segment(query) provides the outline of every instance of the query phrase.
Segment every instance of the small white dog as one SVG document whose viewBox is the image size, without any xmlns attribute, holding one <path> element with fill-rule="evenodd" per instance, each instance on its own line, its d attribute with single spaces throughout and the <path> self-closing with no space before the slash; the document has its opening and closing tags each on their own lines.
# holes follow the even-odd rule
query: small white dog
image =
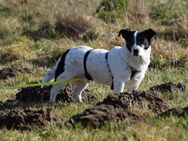
<svg viewBox="0 0 188 141">
<path fill-rule="evenodd" d="M 80 78 L 80 81 L 74 82 L 76 88 L 73 94 L 78 102 L 82 102 L 81 93 L 87 86 L 90 81 L 95 81 L 99 83 L 106 84 L 111 86 L 115 93 L 119 93 L 123 92 L 124 88 L 129 92 L 136 90 L 143 79 L 146 71 L 150 62 L 150 54 L 151 50 L 150 46 L 151 40 L 156 34 L 155 30 L 149 29 L 142 31 L 132 31 L 127 29 L 123 29 L 119 31 L 119 36 L 121 35 L 126 40 L 126 44 L 122 47 L 118 46 L 115 47 L 109 51 L 102 49 L 94 49 L 90 47 L 86 46 L 78 46 L 68 49 L 59 59 L 57 63 L 53 68 L 48 71 L 44 77 L 43 82 L 48 82 L 54 79 L 57 81 L 67 80 L 75 78 Z M 55 102 L 57 93 L 66 86 L 58 83 L 52 87 L 50 94 L 50 102 Z"/>
</svg>

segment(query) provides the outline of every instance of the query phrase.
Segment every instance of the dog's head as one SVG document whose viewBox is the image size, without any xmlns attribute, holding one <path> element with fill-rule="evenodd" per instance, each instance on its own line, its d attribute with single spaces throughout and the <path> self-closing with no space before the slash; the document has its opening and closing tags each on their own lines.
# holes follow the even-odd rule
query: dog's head
<svg viewBox="0 0 188 141">
<path fill-rule="evenodd" d="M 142 56 L 143 53 L 150 48 L 151 41 L 152 39 L 156 34 L 156 32 L 152 29 L 148 29 L 141 31 L 132 31 L 128 29 L 121 29 L 119 32 L 119 36 L 122 35 L 122 36 L 126 41 L 126 46 L 133 56 Z"/>
</svg>

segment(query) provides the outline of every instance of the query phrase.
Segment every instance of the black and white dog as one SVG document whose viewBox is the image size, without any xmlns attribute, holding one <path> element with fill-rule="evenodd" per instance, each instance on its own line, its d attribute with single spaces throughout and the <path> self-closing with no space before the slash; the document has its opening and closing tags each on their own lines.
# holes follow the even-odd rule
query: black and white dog
<svg viewBox="0 0 188 141">
<path fill-rule="evenodd" d="M 43 82 L 48 82 L 54 79 L 57 81 L 67 80 L 75 78 L 80 78 L 80 81 L 74 82 L 76 88 L 73 94 L 78 102 L 82 102 L 81 93 L 87 86 L 90 81 L 94 81 L 99 83 L 106 84 L 111 86 L 115 93 L 120 93 L 124 91 L 124 87 L 128 92 L 130 92 L 137 89 L 144 77 L 147 69 L 150 62 L 150 54 L 151 50 L 150 43 L 151 45 L 151 40 L 156 34 L 155 30 L 149 29 L 142 31 L 132 31 L 127 29 L 123 29 L 119 31 L 119 36 L 121 35 L 126 40 L 126 44 L 122 47 L 118 46 L 115 47 L 109 51 L 102 49 L 94 49 L 90 47 L 86 46 L 78 46 L 68 49 L 59 59 L 56 65 L 51 69 L 47 72 L 43 79 Z M 50 102 L 55 102 L 57 93 L 66 86 L 58 83 L 52 87 L 50 94 Z"/>
</svg>

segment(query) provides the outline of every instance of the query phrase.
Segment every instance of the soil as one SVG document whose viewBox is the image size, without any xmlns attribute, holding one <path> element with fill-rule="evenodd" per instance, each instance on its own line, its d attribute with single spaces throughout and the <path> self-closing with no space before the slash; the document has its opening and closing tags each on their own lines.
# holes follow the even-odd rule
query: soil
<svg viewBox="0 0 188 141">
<path fill-rule="evenodd" d="M 50 95 L 50 91 L 52 87 L 53 86 L 47 86 L 42 88 L 40 87 L 36 87 L 24 88 L 19 92 L 16 95 L 16 100 L 18 100 L 20 102 L 48 102 L 49 100 Z M 73 89 L 74 88 L 70 85 L 67 85 L 65 89 L 60 91 L 61 92 L 57 94 L 56 101 L 58 102 L 67 103 L 76 102 L 72 95 Z M 92 103 L 97 101 L 97 98 L 94 96 L 92 94 L 89 90 L 85 90 L 82 94 L 82 98 L 84 102 L 88 102 Z"/>
<path fill-rule="evenodd" d="M 80 113 L 71 117 L 68 122 L 75 126 L 80 123 L 84 127 L 91 127 L 98 128 L 102 127 L 108 123 L 111 122 L 125 121 L 129 124 L 133 124 L 140 121 L 145 121 L 145 117 L 143 113 L 138 113 L 133 109 L 142 109 L 146 108 L 154 112 L 158 115 L 167 117 L 171 115 L 182 116 L 188 113 L 188 107 L 180 109 L 176 108 L 170 109 L 170 105 L 162 96 L 160 92 L 167 91 L 171 91 L 178 90 L 183 91 L 186 89 L 184 85 L 180 83 L 176 84 L 170 82 L 165 84 L 157 85 L 146 91 L 135 91 L 131 94 L 127 93 L 115 94 L 111 94 L 102 100 L 104 101 L 99 102 L 91 107 Z M 5 108 L 12 104 L 14 108 L 14 103 L 17 102 L 23 103 L 28 102 L 34 103 L 39 102 L 48 102 L 49 100 L 50 90 L 52 86 L 48 86 L 43 88 L 39 87 L 25 88 L 16 94 L 16 100 L 8 100 L 5 102 L 0 102 L 0 127 L 5 127 L 9 129 L 18 129 L 22 130 L 27 129 L 31 129 L 36 126 L 46 126 L 49 122 L 53 120 L 56 122 L 62 121 L 62 119 L 58 116 L 50 109 L 48 108 L 40 110 L 37 110 L 33 108 L 21 110 L 17 109 L 13 110 L 9 110 L 13 108 Z M 65 103 L 76 102 L 72 96 L 73 89 L 72 85 L 67 85 L 67 87 L 58 94 L 56 100 Z M 97 100 L 91 93 L 90 91 L 86 90 L 83 93 L 83 101 L 88 102 L 96 102 Z"/>
<path fill-rule="evenodd" d="M 32 71 L 27 68 L 2 68 L 4 69 L 0 70 L 0 79 L 6 79 L 10 77 L 14 77 L 19 74 L 24 73 L 32 73 L 30 72 Z"/>
<path fill-rule="evenodd" d="M 52 111 L 53 110 L 49 108 L 45 108 L 40 110 L 34 108 L 31 108 L 27 109 L 15 109 L 7 111 L 0 111 L 0 128 L 14 129 L 25 130 L 30 130 L 35 127 L 45 127 L 49 125 L 49 123 L 53 121 L 54 122 L 59 125 L 63 125 L 63 119 L 56 113 Z"/>
<path fill-rule="evenodd" d="M 1 102 L 0 100 L 0 110 L 12 109 L 16 107 L 14 106 L 18 107 L 19 106 L 16 100 L 8 100 L 10 99 L 6 100 L 5 102 Z M 26 106 L 25 104 L 24 106 Z"/>
<path fill-rule="evenodd" d="M 186 86 L 184 84 L 180 83 L 174 84 L 176 83 L 169 82 L 168 83 L 160 84 L 161 85 L 156 85 L 150 88 L 150 90 L 154 91 L 167 92 L 173 92 L 174 90 L 185 91 L 186 90 Z"/>
<path fill-rule="evenodd" d="M 107 105 L 113 105 L 115 107 L 121 107 L 125 109 L 126 108 L 131 108 L 131 106 L 138 107 L 136 108 L 141 108 L 141 109 L 145 107 L 148 108 L 154 112 L 159 113 L 159 112 L 163 112 L 169 109 L 170 108 L 170 104 L 160 95 L 162 94 L 152 91 L 141 91 L 139 92 L 135 91 L 132 95 L 128 93 L 123 93 L 120 95 L 115 95 L 115 94 L 107 96 L 103 101 L 97 104 L 98 105 L 104 104 Z"/>
<path fill-rule="evenodd" d="M 142 92 L 134 92 L 134 94 L 132 97 L 130 94 L 126 93 L 120 94 L 122 95 L 118 95 L 112 94 L 114 95 L 108 95 L 103 101 L 98 103 L 94 106 L 91 108 L 87 109 L 81 113 L 74 116 L 70 118 L 69 123 L 71 123 L 74 127 L 78 123 L 85 127 L 93 127 L 95 128 L 104 126 L 106 123 L 114 121 L 119 121 L 124 120 L 128 122 L 129 123 L 133 123 L 144 120 L 144 116 L 132 111 L 130 105 L 137 106 L 139 107 L 137 108 L 143 108 L 144 106 L 148 106 L 147 107 L 155 112 L 163 112 L 168 110 L 170 106 L 161 96 L 161 95 L 155 92 L 151 91 L 146 91 Z"/>
<path fill-rule="evenodd" d="M 115 107 L 112 105 L 107 105 L 101 104 L 103 105 L 98 105 L 93 107 L 89 109 L 86 109 L 85 111 L 70 118 L 69 123 L 70 123 L 74 126 L 76 126 L 77 123 L 79 123 L 84 127 L 89 127 L 98 128 L 103 127 L 106 123 L 110 122 L 126 120 L 127 122 L 131 124 L 136 122 L 141 121 L 145 118 L 144 117 L 136 113 L 131 111 L 128 109 L 124 109 L 120 107 L 119 108 Z"/>
<path fill-rule="evenodd" d="M 188 105 L 187 107 L 181 108 L 173 108 L 166 111 L 158 115 L 164 117 L 168 117 L 172 115 L 172 116 L 176 116 L 180 117 L 183 116 L 188 115 Z"/>
</svg>

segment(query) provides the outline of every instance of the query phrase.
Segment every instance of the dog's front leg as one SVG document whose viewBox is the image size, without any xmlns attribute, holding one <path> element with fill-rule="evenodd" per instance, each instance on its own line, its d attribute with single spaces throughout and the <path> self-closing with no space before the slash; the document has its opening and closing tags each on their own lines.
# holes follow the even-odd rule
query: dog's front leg
<svg viewBox="0 0 188 141">
<path fill-rule="evenodd" d="M 124 81 L 120 79 L 114 79 L 113 84 L 114 82 L 114 89 L 113 89 L 115 93 L 122 93 L 124 90 L 125 85 L 125 81 Z"/>
</svg>

